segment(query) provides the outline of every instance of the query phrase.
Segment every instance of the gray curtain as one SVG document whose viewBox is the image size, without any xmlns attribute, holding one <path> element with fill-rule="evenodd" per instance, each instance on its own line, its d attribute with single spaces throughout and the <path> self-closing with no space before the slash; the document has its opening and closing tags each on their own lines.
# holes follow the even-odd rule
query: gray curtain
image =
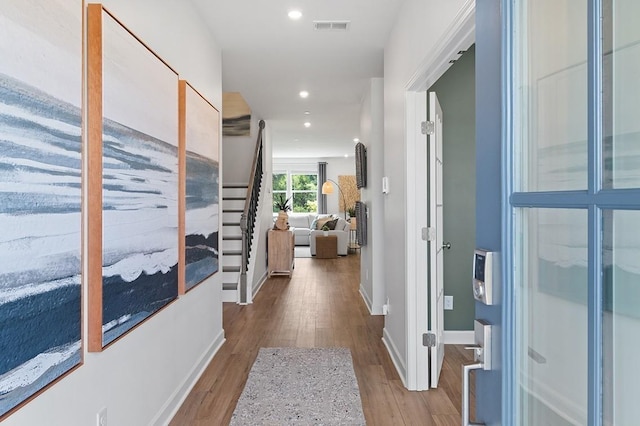
<svg viewBox="0 0 640 426">
<path fill-rule="evenodd" d="M 327 177 L 327 171 L 326 173 L 327 166 L 327 162 L 319 162 L 318 165 L 318 214 L 327 214 L 327 196 L 324 194 L 322 194 L 322 184 L 326 181 Z"/>
</svg>

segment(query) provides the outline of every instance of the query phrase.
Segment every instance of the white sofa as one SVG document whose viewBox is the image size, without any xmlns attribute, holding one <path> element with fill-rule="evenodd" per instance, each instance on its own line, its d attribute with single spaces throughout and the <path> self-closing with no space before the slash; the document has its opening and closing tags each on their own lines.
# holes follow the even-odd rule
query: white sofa
<svg viewBox="0 0 640 426">
<path fill-rule="evenodd" d="M 288 221 L 289 221 L 289 226 L 293 229 L 294 235 L 294 244 L 297 246 L 310 246 L 310 241 L 309 237 L 311 230 L 311 226 L 316 217 L 316 214 L 310 214 L 290 213 Z"/>
<path fill-rule="evenodd" d="M 337 255 L 344 256 L 348 254 L 348 249 L 350 230 L 350 223 L 339 217 L 334 230 L 327 231 L 329 235 L 333 235 L 337 236 Z M 316 243 L 315 239 L 317 235 L 323 236 L 325 231 L 319 230 L 311 230 L 309 238 L 310 244 L 310 251 L 312 256 L 316 256 Z"/>
</svg>

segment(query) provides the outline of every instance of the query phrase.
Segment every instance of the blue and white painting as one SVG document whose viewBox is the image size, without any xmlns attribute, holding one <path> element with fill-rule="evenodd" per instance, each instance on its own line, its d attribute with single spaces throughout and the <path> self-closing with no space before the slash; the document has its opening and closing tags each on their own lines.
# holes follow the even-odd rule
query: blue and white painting
<svg viewBox="0 0 640 426">
<path fill-rule="evenodd" d="M 102 210 L 103 237 L 102 260 L 102 345 L 106 346 L 176 298 L 178 293 L 178 107 L 178 79 L 176 74 L 107 13 L 103 11 L 103 73 Z"/>
<path fill-rule="evenodd" d="M 219 268 L 218 239 L 219 219 L 219 115 L 217 110 L 188 85 L 186 85 L 186 167 L 185 250 L 185 286 L 188 291 L 209 276 L 217 272 Z"/>
<path fill-rule="evenodd" d="M 81 340 L 81 175 L 82 129 L 81 96 L 82 2 L 75 0 L 53 0 L 49 1 L 0 1 L 0 420 L 23 402 L 81 363 L 82 359 Z"/>
</svg>

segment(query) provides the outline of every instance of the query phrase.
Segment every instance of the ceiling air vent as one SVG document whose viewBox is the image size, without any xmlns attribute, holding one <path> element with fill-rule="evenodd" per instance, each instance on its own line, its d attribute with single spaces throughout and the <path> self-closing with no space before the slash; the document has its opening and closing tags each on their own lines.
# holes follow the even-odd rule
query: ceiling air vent
<svg viewBox="0 0 640 426">
<path fill-rule="evenodd" d="M 314 29 L 320 31 L 344 31 L 348 30 L 350 25 L 350 21 L 313 21 Z"/>
</svg>

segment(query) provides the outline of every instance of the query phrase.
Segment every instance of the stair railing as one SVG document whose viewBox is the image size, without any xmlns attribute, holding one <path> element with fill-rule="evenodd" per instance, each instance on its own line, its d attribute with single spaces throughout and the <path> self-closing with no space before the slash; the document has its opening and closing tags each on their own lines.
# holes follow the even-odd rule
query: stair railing
<svg viewBox="0 0 640 426">
<path fill-rule="evenodd" d="M 263 131 L 265 124 L 263 120 L 259 121 L 259 129 L 250 177 L 248 185 L 244 209 L 241 215 L 240 223 L 242 238 L 242 248 L 240 278 L 239 293 L 239 303 L 244 304 L 248 302 L 247 273 L 250 253 L 257 213 L 258 202 L 263 175 Z"/>
</svg>

